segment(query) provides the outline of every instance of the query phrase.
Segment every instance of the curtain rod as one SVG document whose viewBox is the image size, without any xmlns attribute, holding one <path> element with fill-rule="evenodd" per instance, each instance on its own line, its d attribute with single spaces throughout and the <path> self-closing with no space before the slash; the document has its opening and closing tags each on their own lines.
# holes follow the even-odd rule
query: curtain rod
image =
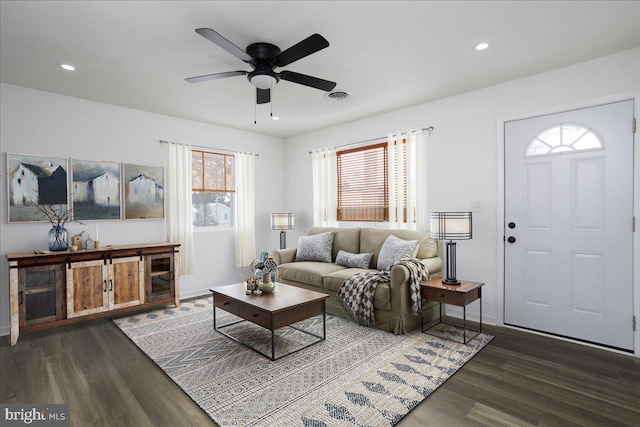
<svg viewBox="0 0 640 427">
<path fill-rule="evenodd" d="M 388 136 L 383 136 L 375 138 L 360 141 L 351 143 L 344 144 L 333 147 L 335 148 L 340 148 L 350 146 L 357 145 L 369 142 L 377 141 L 388 138 Z M 428 126 L 430 127 L 419 129 L 420 132 L 421 131 L 427 131 L 430 133 L 434 130 L 434 126 Z M 399 134 L 392 134 L 392 136 L 405 135 L 407 133 L 403 132 Z M 414 130 L 413 132 L 417 132 L 419 130 Z M 309 154 L 312 154 L 312 151 L 309 151 Z"/>
<path fill-rule="evenodd" d="M 226 152 L 233 153 L 237 153 L 240 151 L 231 150 L 222 148 L 208 147 L 192 145 L 190 146 L 197 149 L 213 150 Z M 180 143 L 171 141 L 159 140 L 160 145 L 161 144 L 169 144 L 167 143 L 176 144 L 182 144 L 184 143 Z M 251 153 L 249 152 L 248 154 L 258 157 L 259 157 L 259 153 Z"/>
</svg>

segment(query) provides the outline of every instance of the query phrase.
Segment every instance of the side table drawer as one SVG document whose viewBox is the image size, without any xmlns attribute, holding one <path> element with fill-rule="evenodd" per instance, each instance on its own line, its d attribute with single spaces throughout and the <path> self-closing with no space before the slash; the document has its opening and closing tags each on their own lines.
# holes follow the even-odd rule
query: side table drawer
<svg viewBox="0 0 640 427">
<path fill-rule="evenodd" d="M 464 294 L 459 292 L 446 290 L 447 289 L 440 289 L 425 287 L 423 287 L 421 294 L 422 298 L 429 301 L 432 301 L 459 306 L 464 306 Z"/>
</svg>

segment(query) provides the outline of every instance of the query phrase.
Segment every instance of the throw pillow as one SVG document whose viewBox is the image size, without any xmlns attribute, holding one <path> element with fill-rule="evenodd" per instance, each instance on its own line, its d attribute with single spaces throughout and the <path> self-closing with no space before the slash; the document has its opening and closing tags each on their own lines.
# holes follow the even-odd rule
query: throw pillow
<svg viewBox="0 0 640 427">
<path fill-rule="evenodd" d="M 337 255 L 335 263 L 346 267 L 368 269 L 370 268 L 371 261 L 373 257 L 373 253 L 367 253 L 357 254 L 349 252 L 342 250 L 340 250 Z"/>
<path fill-rule="evenodd" d="M 300 236 L 295 261 L 315 261 L 331 263 L 333 239 L 335 233 L 331 232 L 327 232 L 309 236 Z"/>
<path fill-rule="evenodd" d="M 382 245 L 378 259 L 377 266 L 378 270 L 389 270 L 393 264 L 401 259 L 410 258 L 414 256 L 418 243 L 417 239 L 409 241 L 400 239 L 392 234 L 390 234 Z"/>
</svg>

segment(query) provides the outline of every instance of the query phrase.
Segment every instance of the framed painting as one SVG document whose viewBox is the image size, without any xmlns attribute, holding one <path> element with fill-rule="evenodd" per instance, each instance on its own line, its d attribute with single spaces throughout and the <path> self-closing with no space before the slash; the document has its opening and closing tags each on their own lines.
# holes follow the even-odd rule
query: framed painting
<svg viewBox="0 0 640 427">
<path fill-rule="evenodd" d="M 127 164 L 122 164 L 123 171 L 124 201 L 124 219 L 164 219 L 164 176 L 162 167 Z"/>
<path fill-rule="evenodd" d="M 7 180 L 8 210 L 8 222 L 38 222 L 49 221 L 42 211 L 38 206 L 45 206 L 53 208 L 62 214 L 68 210 L 68 195 L 67 174 L 68 164 L 67 159 L 51 157 L 7 153 Z"/>
<path fill-rule="evenodd" d="M 72 179 L 71 184 L 71 197 L 74 220 L 82 221 L 89 220 L 119 220 L 121 216 L 120 179 L 120 171 L 119 164 L 115 162 L 103 162 L 72 159 L 71 164 Z"/>
</svg>

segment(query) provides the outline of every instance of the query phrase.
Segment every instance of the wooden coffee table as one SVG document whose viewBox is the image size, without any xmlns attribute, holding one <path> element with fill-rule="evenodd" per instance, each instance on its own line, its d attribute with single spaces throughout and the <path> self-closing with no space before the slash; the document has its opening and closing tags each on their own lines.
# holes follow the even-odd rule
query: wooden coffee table
<svg viewBox="0 0 640 427">
<path fill-rule="evenodd" d="M 329 295 L 284 284 L 277 282 L 274 292 L 257 295 L 246 295 L 246 284 L 243 283 L 220 287 L 210 288 L 214 301 L 213 314 L 214 330 L 270 359 L 275 360 L 303 349 L 326 339 L 326 319 L 325 302 Z M 271 355 L 264 353 L 248 343 L 244 342 L 220 329 L 228 327 L 246 321 L 251 322 L 271 331 Z M 307 345 L 285 354 L 275 357 L 275 330 L 287 326 L 319 339 Z M 323 332 L 321 336 L 291 325 L 298 322 L 320 314 L 323 316 Z M 218 327 L 216 319 L 216 307 L 242 318 L 238 321 Z"/>
</svg>

